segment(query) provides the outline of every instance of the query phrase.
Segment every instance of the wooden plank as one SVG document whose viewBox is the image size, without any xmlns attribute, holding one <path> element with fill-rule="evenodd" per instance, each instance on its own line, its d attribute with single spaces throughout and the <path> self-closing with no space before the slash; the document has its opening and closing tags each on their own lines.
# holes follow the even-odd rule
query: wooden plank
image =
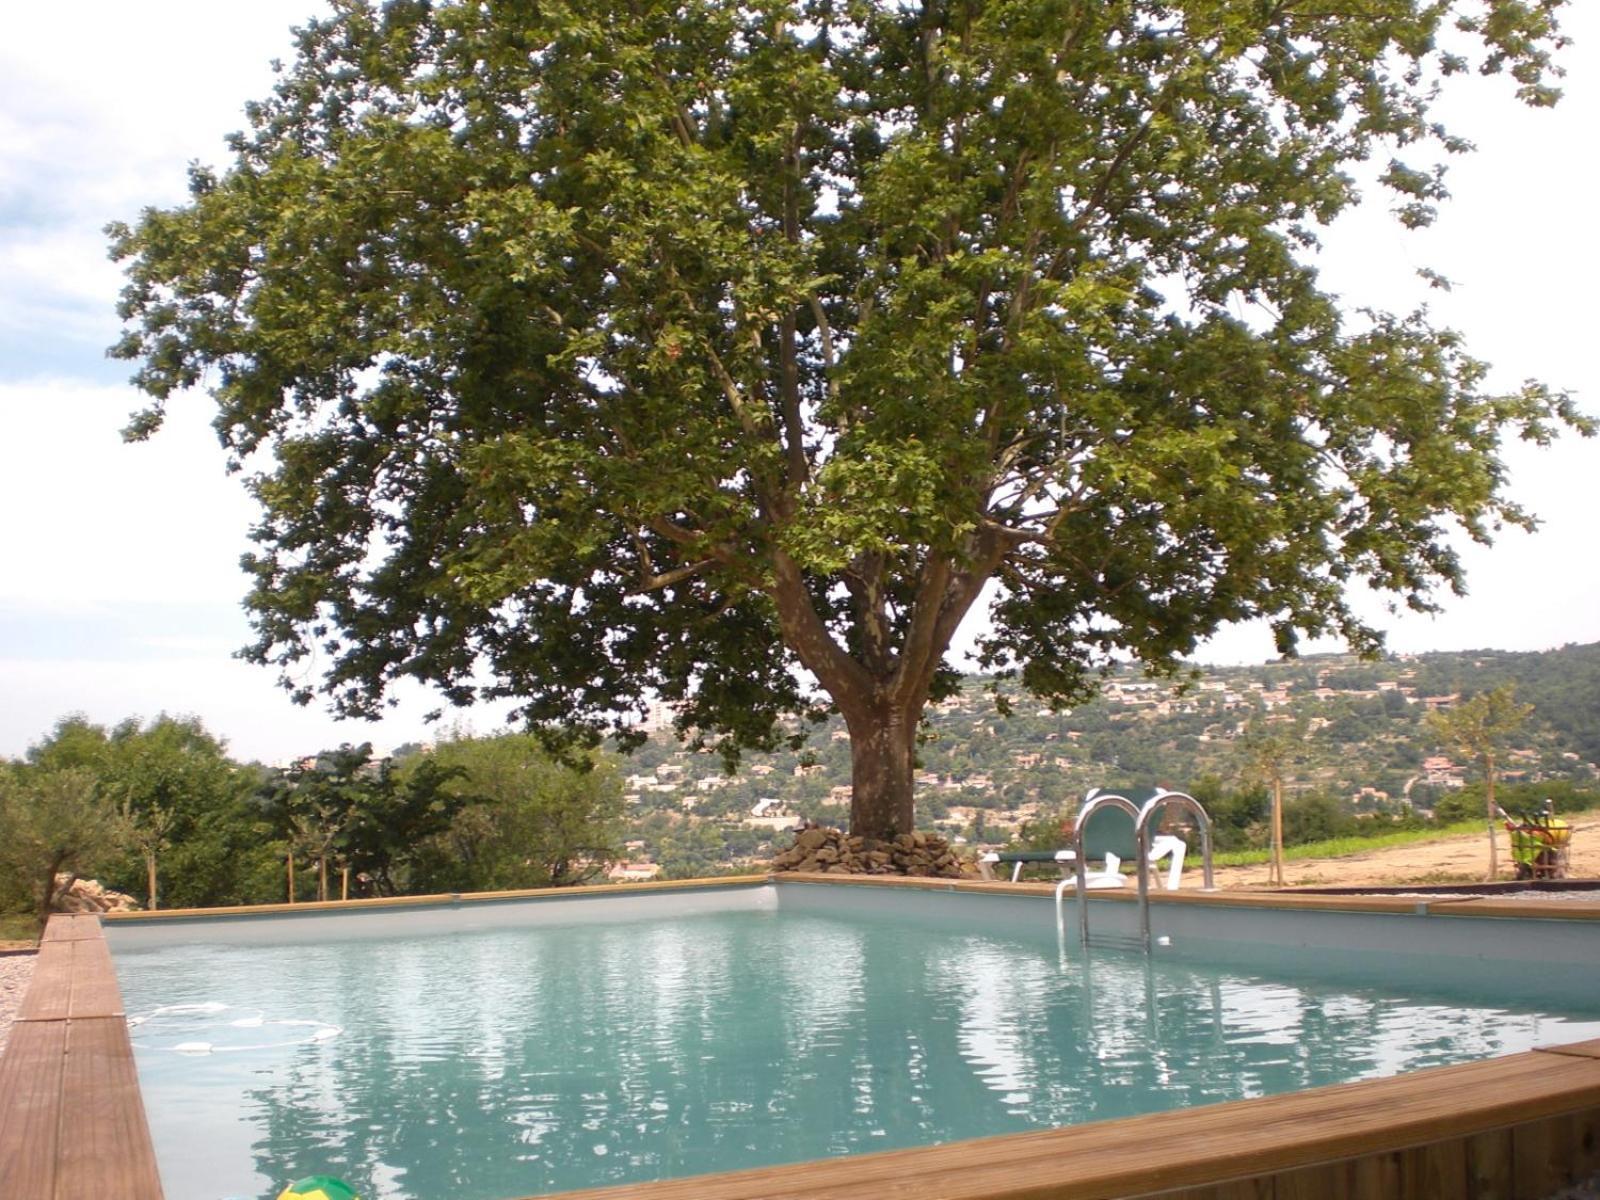
<svg viewBox="0 0 1600 1200">
<path fill-rule="evenodd" d="M 177 908 L 121 913 L 107 913 L 100 919 L 109 924 L 191 920 L 224 916 L 288 915 L 455 905 L 523 899 L 583 899 L 606 895 L 629 895 L 660 892 L 748 887 L 765 883 L 769 877 L 763 874 L 706 879 L 614 884 L 474 893 L 448 893 L 398 897 L 374 897 L 340 901 L 320 901 L 206 908 Z"/>
<path fill-rule="evenodd" d="M 1216 1200 L 1275 1200 L 1277 1190 L 1270 1179 L 1247 1179 L 1219 1185 L 1216 1190 Z"/>
<path fill-rule="evenodd" d="M 470 893 L 461 893 L 455 898 L 462 904 L 522 899 L 581 899 L 604 895 L 631 895 L 636 893 L 749 887 L 767 883 L 770 876 L 760 874 L 704 879 L 668 880 L 631 883 L 587 885 L 576 888 L 571 887 Z"/>
<path fill-rule="evenodd" d="M 1576 1175 L 1580 1179 L 1590 1178 L 1600 1172 L 1600 1107 L 1570 1117 L 1574 1128 L 1573 1161 Z"/>
<path fill-rule="evenodd" d="M 1207 892 L 1196 888 L 1170 892 L 1152 889 L 1149 899 L 1153 905 L 1177 905 L 1329 911 L 1383 912 L 1410 915 L 1428 912 L 1430 902 L 1416 897 L 1345 895 L 1311 895 L 1286 892 L 1217 891 Z M 1057 882 L 1025 883 L 894 876 L 850 876 L 821 873 L 780 872 L 769 877 L 775 883 L 850 887 L 895 888 L 1029 896 L 1047 901 L 1052 900 Z M 1131 876 L 1127 888 L 1091 891 L 1091 901 L 1110 903 L 1137 903 L 1137 889 Z"/>
<path fill-rule="evenodd" d="M 54 1192 L 60 1118 L 60 1102 L 67 1030 L 65 1021 L 15 1023 L 0 1062 L 0 1182 L 6 1197 L 51 1199 Z"/>
<path fill-rule="evenodd" d="M 1418 1072 L 1413 1075 L 1106 1123 L 752 1171 L 572 1193 L 562 1200 L 868 1200 L 1102 1200 L 1106 1197 L 1147 1196 L 1215 1185 L 1215 1181 L 1278 1175 L 1448 1139 L 1460 1139 L 1515 1123 L 1600 1108 L 1600 1063 L 1584 1058 L 1529 1054 Z M 1276 1180 L 1278 1200 L 1284 1200 L 1286 1187 L 1315 1195 L 1315 1188 L 1348 1187 L 1310 1171 L 1302 1178 Z"/>
<path fill-rule="evenodd" d="M 1403 1177 L 1403 1157 L 1408 1151 L 1389 1151 L 1360 1157 L 1345 1164 L 1346 1189 L 1352 1197 L 1391 1197 L 1400 1195 Z"/>
<path fill-rule="evenodd" d="M 54 1200 L 163 1200 L 153 1147 L 149 1135 L 125 1022 L 117 1018 L 93 1018 L 68 1021 L 67 1049 L 61 1087 L 63 1119 Z"/>
<path fill-rule="evenodd" d="M 1507 917 L 1523 919 L 1600 920 L 1600 904 L 1575 901 L 1522 900 L 1512 897 L 1479 897 L 1469 901 L 1438 901 L 1431 904 L 1429 910 L 1431 914 L 1446 916 Z"/>
<path fill-rule="evenodd" d="M 1346 1164 L 1326 1164 L 1280 1173 L 1273 1179 L 1275 1200 L 1352 1200 L 1346 1181 Z"/>
<path fill-rule="evenodd" d="M 98 939 L 102 937 L 99 916 L 91 914 L 76 914 L 59 913 L 51 915 L 47 922 L 45 932 L 41 941 L 69 941 Z"/>
<path fill-rule="evenodd" d="M 1214 1190 L 1216 1200 L 1276 1200 L 1276 1189 L 1271 1179 L 1248 1179 L 1218 1185 Z"/>
<path fill-rule="evenodd" d="M 41 942 L 29 988 L 18 1011 L 17 1021 L 49 1021 L 80 1017 L 120 1017 L 125 1015 L 120 991 L 107 944 L 100 938 Z"/>
<path fill-rule="evenodd" d="M 1543 1200 L 1573 1182 L 1569 1165 L 1561 1159 L 1569 1131 L 1561 1120 L 1548 1118 L 1516 1126 L 1512 1129 L 1513 1151 L 1513 1200 Z"/>
<path fill-rule="evenodd" d="M 1430 901 L 1417 897 L 1356 895 L 1314 895 L 1279 892 L 1218 891 L 1209 893 L 1199 890 L 1183 890 L 1172 892 L 1152 890 L 1150 897 L 1152 904 L 1185 905 L 1292 910 L 1368 912 L 1380 912 L 1410 915 L 1424 914 L 1430 910 Z"/>
<path fill-rule="evenodd" d="M 1472 1200 L 1513 1200 L 1515 1191 L 1512 1129 L 1506 1128 L 1481 1133 L 1467 1139 L 1467 1196 Z"/>
<path fill-rule="evenodd" d="M 21 1022 L 64 1020 L 69 1014 L 72 983 L 73 940 L 41 941 L 27 991 L 17 1011 L 16 1021 Z"/>
<path fill-rule="evenodd" d="M 1400 1151 L 1396 1157 L 1399 1169 L 1399 1185 L 1394 1190 L 1354 1193 L 1358 1195 L 1413 1197 L 1468 1197 L 1468 1166 L 1467 1139 L 1447 1139 L 1442 1141 Z"/>
<path fill-rule="evenodd" d="M 1536 1047 L 1536 1052 L 1567 1055 L 1600 1059 L 1600 1039 L 1550 1046 Z"/>
<path fill-rule="evenodd" d="M 122 998 L 109 948 L 103 939 L 72 942 L 72 983 L 68 1015 L 71 1019 L 113 1017 L 120 1018 L 125 1016 Z"/>
<path fill-rule="evenodd" d="M 1163 1193 L 1159 1197 L 1141 1198 L 1137 1200 L 1276 1200 L 1276 1191 L 1273 1180 L 1269 1178 L 1232 1181 L 1208 1186 Z"/>
</svg>

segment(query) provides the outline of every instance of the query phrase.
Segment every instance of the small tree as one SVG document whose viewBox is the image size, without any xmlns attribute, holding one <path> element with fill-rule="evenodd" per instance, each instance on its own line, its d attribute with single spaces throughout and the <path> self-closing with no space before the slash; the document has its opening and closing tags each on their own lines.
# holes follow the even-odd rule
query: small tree
<svg viewBox="0 0 1600 1200">
<path fill-rule="evenodd" d="M 125 797 L 119 811 L 122 832 L 127 843 L 142 856 L 146 868 L 147 884 L 147 907 L 152 910 L 158 909 L 158 859 L 161 852 L 168 848 L 176 821 L 174 811 L 159 804 L 152 804 L 141 812 L 135 810 L 131 799 Z"/>
<path fill-rule="evenodd" d="M 1515 684 L 1508 683 L 1489 691 L 1479 693 L 1448 708 L 1428 714 L 1427 727 L 1440 742 L 1460 752 L 1478 765 L 1485 783 L 1485 807 L 1488 830 L 1488 880 L 1493 881 L 1498 874 L 1496 781 L 1501 757 L 1511 735 L 1519 731 L 1534 708 L 1531 704 L 1518 704 L 1515 699 Z"/>
<path fill-rule="evenodd" d="M 1307 725 L 1304 719 L 1288 722 L 1268 722 L 1258 717 L 1250 723 L 1239 745 L 1243 758 L 1242 773 L 1248 781 L 1270 786 L 1271 791 L 1270 858 L 1269 883 L 1281 887 L 1285 882 L 1283 855 L 1283 791 L 1296 766 L 1305 764 L 1307 754 Z"/>
<path fill-rule="evenodd" d="M 32 881 L 41 932 L 60 895 L 70 888 L 82 868 L 116 852 L 125 835 L 116 808 L 101 797 L 94 772 L 82 767 L 45 770 L 23 766 L 0 774 L 0 859 L 11 872 Z"/>
</svg>

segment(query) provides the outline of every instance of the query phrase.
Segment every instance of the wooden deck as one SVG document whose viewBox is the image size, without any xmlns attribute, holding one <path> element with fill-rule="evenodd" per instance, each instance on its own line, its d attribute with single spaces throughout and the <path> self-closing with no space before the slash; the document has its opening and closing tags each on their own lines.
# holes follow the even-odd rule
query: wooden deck
<svg viewBox="0 0 1600 1200">
<path fill-rule="evenodd" d="M 0 1196 L 22 1200 L 161 1200 L 162 1193 L 136 1075 L 119 988 L 98 917 L 57 915 L 48 924 L 30 984 L 0 1063 Z"/>
<path fill-rule="evenodd" d="M 1380 1080 L 1103 1123 L 736 1173 L 563 1194 L 563 1200 L 1159 1200 L 1542 1200 L 1600 1170 L 1600 1041 L 1589 1041 Z M 56 917 L 48 928 L 31 988 L 0 1066 L 0 1197 L 24 1200 L 162 1200 L 112 964 L 96 917 Z M 1464 915 L 1480 904 L 1495 916 L 1593 917 L 1593 906 L 1544 904 L 1518 908 L 1500 900 L 1417 903 L 1413 898 L 1179 893 L 1154 897 L 1161 903 Z M 1048 885 L 788 876 L 784 882 L 1039 895 Z M 354 902 L 272 907 L 278 912 L 387 907 L 395 902 Z M 504 892 L 492 897 L 416 897 L 400 905 L 549 895 Z M 214 914 L 175 911 L 139 916 L 172 919 Z M 676 886 L 736 886 L 760 881 L 753 878 Z M 1094 898 L 1126 903 L 1132 894 L 1101 893 Z M 638 892 L 652 885 L 623 885 L 618 891 Z"/>
</svg>

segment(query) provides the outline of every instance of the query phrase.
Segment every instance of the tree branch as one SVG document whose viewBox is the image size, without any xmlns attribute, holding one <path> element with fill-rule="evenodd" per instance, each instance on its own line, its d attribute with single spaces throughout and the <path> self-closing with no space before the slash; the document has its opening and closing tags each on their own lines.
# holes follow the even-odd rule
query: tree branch
<svg viewBox="0 0 1600 1200">
<path fill-rule="evenodd" d="M 671 570 L 663 572 L 653 572 L 642 578 L 638 586 L 634 590 L 636 594 L 662 589 L 698 575 L 707 569 L 718 564 L 718 559 L 711 557 Z"/>
<path fill-rule="evenodd" d="M 772 552 L 773 573 L 769 593 L 774 601 L 785 640 L 846 714 L 865 712 L 873 693 L 873 681 L 864 668 L 838 645 L 819 616 L 806 589 L 803 575 L 798 565 L 783 549 L 775 547 Z"/>
</svg>

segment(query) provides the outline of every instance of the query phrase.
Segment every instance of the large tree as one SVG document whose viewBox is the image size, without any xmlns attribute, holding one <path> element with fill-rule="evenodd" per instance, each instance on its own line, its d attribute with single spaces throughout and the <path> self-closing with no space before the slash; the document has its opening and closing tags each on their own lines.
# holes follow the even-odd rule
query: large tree
<svg viewBox="0 0 1600 1200">
<path fill-rule="evenodd" d="M 492 0 L 336 0 L 333 17 L 307 25 L 272 97 L 250 107 L 227 170 L 193 169 L 189 203 L 111 230 L 126 270 L 124 356 L 155 403 L 129 429 L 147 436 L 172 393 L 204 383 L 218 403 L 218 433 L 262 505 L 249 603 L 260 635 L 250 651 L 307 700 L 319 687 L 341 713 L 371 715 L 404 676 L 439 685 L 450 702 L 513 696 L 533 727 L 622 725 L 654 695 L 681 703 L 681 726 L 726 751 L 771 744 L 777 716 L 814 707 L 802 667 L 843 715 L 852 739 L 855 831 L 880 836 L 911 827 L 914 736 L 925 704 L 956 686 L 944 653 L 988 582 L 997 579 L 983 661 L 1058 703 L 1083 698 L 1117 652 L 1166 669 L 1223 623 L 1264 616 L 1287 652 L 1301 635 L 1339 633 L 1363 650 L 1378 640 L 1346 603 L 1346 586 L 1363 580 L 1422 608 L 1461 579 L 1446 534 L 1456 524 L 1476 539 L 1527 517 L 1506 499 L 1499 447 L 1507 432 L 1541 441 L 1578 415 L 1542 386 L 1488 395 L 1482 366 L 1421 314 L 1346 313 L 1309 266 L 1318 228 L 1358 201 L 1351 165 L 1395 155 L 1381 174 L 1405 223 L 1424 223 L 1444 191 L 1435 151 L 1464 149 L 1429 113 L 1435 80 L 1468 67 L 1510 74 L 1522 101 L 1550 104 L 1558 0 L 1030 0 L 904 3 L 846 0 L 533 5 Z"/>
</svg>

